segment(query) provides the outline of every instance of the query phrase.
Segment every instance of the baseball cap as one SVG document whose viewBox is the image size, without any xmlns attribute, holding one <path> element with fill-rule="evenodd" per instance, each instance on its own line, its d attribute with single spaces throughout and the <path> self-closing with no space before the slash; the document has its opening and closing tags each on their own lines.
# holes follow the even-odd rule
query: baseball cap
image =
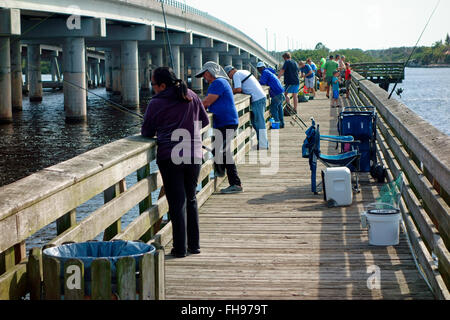
<svg viewBox="0 0 450 320">
<path fill-rule="evenodd" d="M 224 70 L 226 72 L 227 76 L 228 74 L 231 70 L 235 69 L 233 66 L 229 65 L 227 66 L 226 67 L 225 65 Z"/>
<path fill-rule="evenodd" d="M 256 67 L 259 68 L 265 68 L 266 66 L 264 62 L 261 61 L 257 63 Z"/>
<path fill-rule="evenodd" d="M 216 78 L 222 78 L 229 79 L 227 75 L 220 65 L 219 65 L 215 62 L 211 61 L 207 61 L 203 66 L 201 70 L 194 76 L 197 78 L 201 78 L 204 74 L 207 70 L 208 71 Z"/>
</svg>

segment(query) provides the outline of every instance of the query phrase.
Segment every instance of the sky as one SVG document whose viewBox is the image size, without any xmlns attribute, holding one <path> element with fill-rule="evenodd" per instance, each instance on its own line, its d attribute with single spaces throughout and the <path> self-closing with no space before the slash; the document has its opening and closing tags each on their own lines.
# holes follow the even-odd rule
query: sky
<svg viewBox="0 0 450 320">
<path fill-rule="evenodd" d="M 270 50 L 282 51 L 296 49 L 313 49 L 318 42 L 322 42 L 329 48 L 333 50 L 351 48 L 359 48 L 366 50 L 415 45 L 422 31 L 438 0 L 343 0 L 339 1 L 323 0 L 318 1 L 288 0 L 277 1 L 273 0 L 177 0 L 198 9 L 206 12 L 236 27 L 258 42 L 261 46 Z M 426 30 L 419 45 L 431 45 L 437 41 L 445 39 L 446 34 L 450 32 L 450 0 L 441 0 L 438 8 Z"/>
</svg>

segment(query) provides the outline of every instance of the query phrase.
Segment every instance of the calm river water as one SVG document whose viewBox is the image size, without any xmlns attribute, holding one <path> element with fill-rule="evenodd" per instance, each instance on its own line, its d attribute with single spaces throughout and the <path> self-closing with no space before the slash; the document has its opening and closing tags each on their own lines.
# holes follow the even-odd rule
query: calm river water
<svg viewBox="0 0 450 320">
<path fill-rule="evenodd" d="M 6 125 L 0 125 L 0 186 L 8 184 L 47 167 L 72 158 L 80 154 L 111 142 L 140 132 L 141 119 L 110 107 L 100 98 L 89 94 L 88 107 L 88 120 L 86 124 L 66 124 L 64 118 L 63 92 L 46 91 L 42 103 L 31 103 L 25 98 L 22 112 L 14 113 L 14 123 Z M 406 73 L 406 81 L 398 86 L 404 89 L 403 98 L 396 97 L 421 116 L 446 134 L 450 136 L 450 69 L 429 69 L 407 68 Z M 36 246 L 41 246 L 56 236 L 55 223 L 44 228 L 37 234 L 27 241 L 27 249 Z M 102 193 L 77 209 L 77 221 L 82 220 L 90 213 L 103 204 L 103 195 Z M 122 220 L 123 229 L 138 215 L 138 208 L 133 208 Z M 141 106 L 137 111 L 143 114 L 148 98 L 143 97 Z M 103 89 L 93 89 L 96 94 L 111 98 Z M 137 176 L 131 176 L 127 178 L 127 185 L 135 184 Z M 42 79 L 49 80 L 47 75 Z M 98 235 L 97 239 L 101 239 L 102 235 Z M 154 197 L 159 196 L 155 192 Z"/>
</svg>

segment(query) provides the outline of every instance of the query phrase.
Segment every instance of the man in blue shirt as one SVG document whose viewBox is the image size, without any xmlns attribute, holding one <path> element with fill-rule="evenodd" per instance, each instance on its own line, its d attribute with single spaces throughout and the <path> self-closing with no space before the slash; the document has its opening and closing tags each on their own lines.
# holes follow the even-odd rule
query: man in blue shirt
<svg viewBox="0 0 450 320">
<path fill-rule="evenodd" d="M 288 52 L 282 55 L 285 62 L 279 74 L 278 78 L 281 79 L 282 76 L 284 76 L 285 91 L 286 89 L 285 96 L 288 100 L 288 94 L 293 94 L 294 106 L 295 110 L 297 110 L 298 104 L 298 95 L 300 83 L 299 80 L 299 69 L 297 63 L 291 59 L 291 54 Z"/>
<path fill-rule="evenodd" d="M 225 167 L 230 185 L 227 189 L 221 189 L 221 193 L 228 194 L 244 192 L 242 186 L 233 157 L 230 147 L 231 143 L 235 136 L 239 123 L 239 119 L 234 100 L 232 89 L 228 81 L 228 77 L 223 69 L 217 63 L 209 61 L 205 64 L 200 72 L 195 76 L 198 78 L 204 77 L 210 85 L 208 89 L 206 98 L 203 100 L 203 104 L 209 111 L 213 113 L 213 126 L 215 130 L 216 143 L 220 145 L 215 145 L 215 162 L 219 169 L 218 171 L 224 171 L 222 167 Z M 222 140 L 217 136 L 221 134 Z M 222 154 L 223 158 L 219 159 Z M 218 152 L 222 149 L 222 153 Z"/>
<path fill-rule="evenodd" d="M 308 92 L 311 92 L 313 97 L 315 97 L 315 90 L 314 85 L 315 75 L 310 65 L 305 63 L 304 61 L 300 61 L 299 64 L 302 75 L 302 76 L 305 80 L 305 87 L 307 88 Z"/>
<path fill-rule="evenodd" d="M 280 128 L 285 128 L 283 111 L 284 91 L 285 91 L 281 83 L 277 77 L 274 72 L 267 68 L 263 62 L 259 62 L 257 65 L 257 68 L 261 76 L 259 81 L 261 85 L 266 85 L 270 87 L 270 91 L 269 91 L 271 99 L 270 111 L 272 116 L 276 122 L 280 122 Z"/>
</svg>

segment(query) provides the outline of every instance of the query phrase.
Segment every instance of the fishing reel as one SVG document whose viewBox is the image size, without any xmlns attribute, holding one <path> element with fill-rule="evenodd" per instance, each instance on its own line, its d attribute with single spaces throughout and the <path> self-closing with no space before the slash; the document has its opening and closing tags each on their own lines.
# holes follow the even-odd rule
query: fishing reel
<svg viewBox="0 0 450 320">
<path fill-rule="evenodd" d="M 401 98 L 401 94 L 405 91 L 404 90 L 403 88 L 399 88 L 396 90 L 396 94 Z"/>
</svg>

